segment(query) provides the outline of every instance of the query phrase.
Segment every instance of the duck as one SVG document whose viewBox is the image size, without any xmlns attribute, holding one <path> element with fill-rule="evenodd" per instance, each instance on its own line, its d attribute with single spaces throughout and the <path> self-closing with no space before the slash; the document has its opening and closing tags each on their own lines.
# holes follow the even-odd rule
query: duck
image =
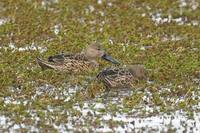
<svg viewBox="0 0 200 133">
<path fill-rule="evenodd" d="M 112 67 L 108 67 L 104 69 L 97 74 L 96 79 L 97 81 L 103 83 L 104 86 L 107 92 L 109 92 L 111 90 L 130 88 L 133 86 L 134 82 L 137 82 L 141 80 L 145 80 L 147 79 L 146 75 L 146 71 L 144 67 L 144 65 L 136 64 L 134 65 L 129 65 L 125 67 L 118 67 L 116 66 Z"/>
<path fill-rule="evenodd" d="M 57 71 L 70 73 L 77 74 L 87 72 L 99 67 L 99 65 L 97 61 L 95 61 L 99 58 L 100 58 L 107 61 L 117 65 L 120 64 L 118 61 L 106 53 L 104 52 L 106 51 L 102 50 L 99 43 L 95 43 L 88 45 L 82 52 L 78 53 L 71 53 L 63 54 L 65 53 L 58 54 L 51 56 L 48 57 L 47 61 L 37 58 L 36 59 L 37 64 L 43 69 L 41 70 L 52 69 L 53 69 Z"/>
</svg>

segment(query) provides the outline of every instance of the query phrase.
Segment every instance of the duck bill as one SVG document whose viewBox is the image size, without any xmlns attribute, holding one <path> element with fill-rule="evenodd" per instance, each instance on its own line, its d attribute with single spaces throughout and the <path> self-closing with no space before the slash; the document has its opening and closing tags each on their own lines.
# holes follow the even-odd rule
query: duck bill
<svg viewBox="0 0 200 133">
<path fill-rule="evenodd" d="M 117 60 L 106 54 L 105 53 L 102 57 L 102 59 L 103 59 L 110 62 L 114 64 L 120 64 Z"/>
</svg>

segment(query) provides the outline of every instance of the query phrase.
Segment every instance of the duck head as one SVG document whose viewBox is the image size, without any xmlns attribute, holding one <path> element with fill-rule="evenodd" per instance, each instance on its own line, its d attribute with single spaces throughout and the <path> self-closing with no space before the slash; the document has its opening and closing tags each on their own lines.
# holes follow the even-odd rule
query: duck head
<svg viewBox="0 0 200 133">
<path fill-rule="evenodd" d="M 87 57 L 88 59 L 95 60 L 97 58 L 101 58 L 114 64 L 120 64 L 118 61 L 107 54 L 104 52 L 106 51 L 104 51 L 100 48 L 100 44 L 96 43 L 89 45 L 84 51 L 84 53 Z"/>
<path fill-rule="evenodd" d="M 146 76 L 146 71 L 143 65 L 130 65 L 128 69 L 129 69 L 129 70 L 132 74 L 133 75 L 138 79 L 142 79 L 140 80 L 144 79 L 144 81 L 147 77 Z"/>
</svg>

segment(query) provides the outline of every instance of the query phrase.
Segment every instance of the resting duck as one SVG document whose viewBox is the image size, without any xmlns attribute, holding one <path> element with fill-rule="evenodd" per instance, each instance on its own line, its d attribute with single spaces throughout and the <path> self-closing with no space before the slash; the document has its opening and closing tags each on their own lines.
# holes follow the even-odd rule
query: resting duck
<svg viewBox="0 0 200 133">
<path fill-rule="evenodd" d="M 98 67 L 99 65 L 96 60 L 97 58 L 101 58 L 114 64 L 119 64 L 119 62 L 108 55 L 101 49 L 99 44 L 95 43 L 90 45 L 80 53 L 72 54 L 60 54 L 48 57 L 48 61 L 41 60 L 40 58 L 37 58 L 36 61 L 40 66 L 43 69 L 53 69 L 57 71 L 72 73 L 77 74 L 81 73 L 86 72 L 93 69 L 94 68 Z"/>
</svg>

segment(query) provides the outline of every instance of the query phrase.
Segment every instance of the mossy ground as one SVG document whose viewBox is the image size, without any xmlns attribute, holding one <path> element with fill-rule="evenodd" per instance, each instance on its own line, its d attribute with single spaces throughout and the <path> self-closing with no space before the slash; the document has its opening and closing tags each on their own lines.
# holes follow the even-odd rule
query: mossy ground
<svg viewBox="0 0 200 133">
<path fill-rule="evenodd" d="M 33 109 L 41 121 L 37 126 L 45 130 L 53 129 L 52 125 L 42 123 L 51 115 L 56 117 L 56 123 L 65 122 L 64 115 L 67 120 L 67 114 L 60 114 L 60 112 L 49 112 L 46 114 L 39 110 L 47 110 L 48 106 L 60 108 L 71 108 L 77 101 L 81 103 L 81 98 L 79 94 L 75 95 L 74 100 L 66 102 L 64 97 L 55 99 L 56 95 L 66 89 L 65 84 L 71 83 L 73 85 L 82 84 L 86 78 L 83 75 L 78 77 L 56 72 L 51 70 L 46 71 L 42 71 L 35 62 L 35 57 L 40 57 L 44 58 L 57 53 L 69 51 L 72 52 L 78 52 L 92 42 L 97 41 L 101 43 L 103 48 L 111 55 L 123 64 L 144 64 L 148 71 L 148 76 L 152 83 L 140 83 L 134 88 L 140 88 L 140 91 L 134 91 L 132 96 L 126 97 L 123 102 L 125 112 L 143 104 L 146 90 L 152 94 L 150 102 L 153 106 L 159 106 L 161 112 L 167 112 L 171 110 L 175 110 L 182 109 L 189 112 L 196 111 L 191 107 L 200 103 L 200 90 L 199 86 L 200 70 L 200 32 L 199 21 L 200 11 L 199 7 L 193 10 L 190 4 L 183 7 L 180 6 L 180 1 L 143 0 L 109 1 L 102 0 L 101 4 L 93 0 L 87 0 L 83 1 L 77 0 L 70 0 L 54 2 L 15 0 L 10 1 L 4 0 L 0 2 L 0 19 L 5 21 L 0 27 L 0 101 L 1 115 L 5 115 L 12 119 L 13 123 L 24 123 L 29 124 L 33 123 L 27 110 Z M 57 88 L 52 96 L 45 92 L 33 99 L 37 88 L 47 84 Z M 157 13 L 161 13 L 160 18 L 166 18 L 170 15 L 174 21 L 161 23 L 157 23 L 152 20 L 152 16 Z M 8 96 L 11 101 L 19 100 L 19 104 L 9 103 L 5 104 L 5 100 Z M 112 64 L 100 61 L 100 70 Z M 188 18 L 181 24 L 175 21 L 176 18 Z M 95 76 L 98 70 L 96 71 L 86 76 Z M 75 115 L 81 115 L 72 109 L 71 113 Z M 117 108 L 112 106 L 110 111 L 117 111 Z M 93 96 L 96 91 L 93 90 L 91 95 Z M 29 101 L 25 105 L 23 101 Z M 57 27 L 59 32 L 55 33 Z M 191 23 L 195 21 L 197 25 Z"/>
</svg>

